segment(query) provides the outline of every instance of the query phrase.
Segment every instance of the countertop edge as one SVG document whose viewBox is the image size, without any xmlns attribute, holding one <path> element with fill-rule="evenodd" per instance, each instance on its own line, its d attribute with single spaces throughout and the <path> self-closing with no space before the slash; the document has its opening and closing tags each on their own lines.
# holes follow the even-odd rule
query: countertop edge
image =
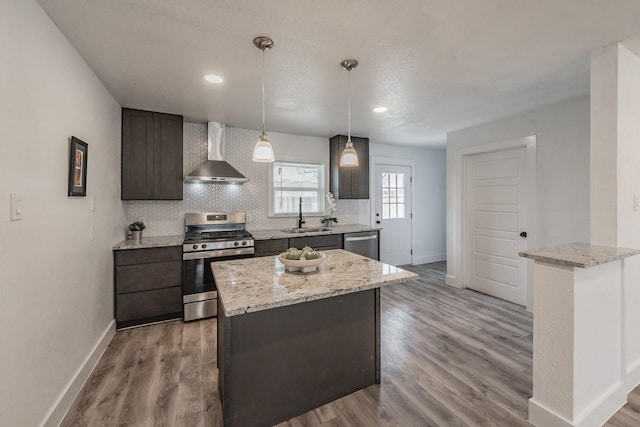
<svg viewBox="0 0 640 427">
<path fill-rule="evenodd" d="M 226 316 L 229 317 L 246 314 L 298 304 L 311 301 L 318 300 L 369 290 L 375 289 L 406 282 L 417 279 L 419 276 L 418 274 L 406 271 L 409 275 L 392 279 L 381 283 L 376 283 L 368 284 L 358 287 L 346 289 L 341 289 L 309 296 L 299 298 L 282 302 L 269 303 L 237 308 L 229 311 L 224 306 L 224 300 L 220 299 Z"/>
<path fill-rule="evenodd" d="M 598 245 L 592 245 L 588 243 L 571 243 L 566 244 L 523 251 L 519 252 L 519 256 L 551 264 L 572 267 L 585 268 L 589 268 L 623 259 L 640 254 L 640 249 L 602 246 Z"/>
<path fill-rule="evenodd" d="M 183 246 L 184 236 L 182 235 L 172 235 L 170 236 L 154 236 L 144 237 L 138 242 L 131 240 L 124 240 L 112 247 L 112 250 L 128 250 L 152 248 L 166 247 L 179 246 Z"/>
<path fill-rule="evenodd" d="M 382 227 L 369 226 L 361 224 L 348 224 L 335 226 L 330 230 L 301 233 L 287 233 L 277 229 L 248 231 L 255 233 L 254 240 L 269 240 L 302 237 L 340 234 L 382 230 Z M 124 240 L 112 246 L 112 250 L 126 250 L 152 248 L 159 247 L 182 246 L 184 239 L 184 235 L 165 235 L 161 236 L 154 236 L 144 237 L 138 242 L 131 240 Z"/>
<path fill-rule="evenodd" d="M 319 270 L 309 273 L 289 272 L 276 256 L 261 257 L 215 262 L 210 265 L 218 287 L 218 299 L 221 304 L 224 315 L 229 317 L 277 308 L 395 285 L 418 279 L 419 274 L 393 266 L 341 249 L 323 250 L 327 257 Z"/>
<path fill-rule="evenodd" d="M 383 229 L 380 227 L 370 226 L 359 224 L 349 224 L 345 225 L 334 226 L 329 230 L 299 233 L 288 233 L 279 229 L 257 230 L 248 230 L 252 233 L 254 240 L 258 241 L 267 240 L 283 239 L 301 237 L 329 235 L 352 233 L 372 231 L 379 231 Z"/>
</svg>

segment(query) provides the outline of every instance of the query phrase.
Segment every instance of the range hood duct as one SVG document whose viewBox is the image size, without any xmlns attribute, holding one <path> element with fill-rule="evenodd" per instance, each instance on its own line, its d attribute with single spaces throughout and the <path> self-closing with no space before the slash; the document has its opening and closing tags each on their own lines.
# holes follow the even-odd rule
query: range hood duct
<svg viewBox="0 0 640 427">
<path fill-rule="evenodd" d="M 246 177 L 225 161 L 225 124 L 217 122 L 208 122 L 208 160 L 201 164 L 184 178 L 184 182 L 191 183 L 199 182 L 203 183 L 243 183 L 249 180 Z"/>
</svg>

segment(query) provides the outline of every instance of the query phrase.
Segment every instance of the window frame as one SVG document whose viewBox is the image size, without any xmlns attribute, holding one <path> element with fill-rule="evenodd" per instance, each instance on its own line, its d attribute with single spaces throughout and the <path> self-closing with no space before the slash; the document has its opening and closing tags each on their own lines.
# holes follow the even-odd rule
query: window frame
<svg viewBox="0 0 640 427">
<path fill-rule="evenodd" d="M 268 166 L 268 172 L 268 217 L 281 218 L 298 217 L 298 211 L 286 213 L 275 213 L 275 200 L 276 192 L 282 188 L 295 191 L 314 191 L 318 193 L 318 199 L 319 211 L 313 212 L 303 211 L 303 215 L 309 217 L 320 217 L 326 215 L 326 203 L 325 198 L 327 183 L 326 164 L 322 162 L 309 162 L 299 161 L 277 160 Z M 319 187 L 276 187 L 274 182 L 275 168 L 280 165 L 297 166 L 307 167 L 312 166 L 319 168 L 318 181 Z"/>
</svg>

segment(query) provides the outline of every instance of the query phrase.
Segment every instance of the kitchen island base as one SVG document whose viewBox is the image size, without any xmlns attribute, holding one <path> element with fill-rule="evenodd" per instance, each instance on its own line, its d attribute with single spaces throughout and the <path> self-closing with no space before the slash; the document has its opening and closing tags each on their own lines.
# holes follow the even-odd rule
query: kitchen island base
<svg viewBox="0 0 640 427">
<path fill-rule="evenodd" d="M 380 289 L 377 288 L 229 317 L 218 300 L 218 354 L 219 384 L 225 426 L 270 426 L 299 415 L 368 386 L 380 383 Z"/>
</svg>

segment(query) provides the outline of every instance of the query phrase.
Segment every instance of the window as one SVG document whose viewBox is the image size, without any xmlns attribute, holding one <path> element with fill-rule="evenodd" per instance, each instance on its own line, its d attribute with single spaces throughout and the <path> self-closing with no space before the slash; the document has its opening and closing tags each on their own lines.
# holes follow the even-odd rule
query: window
<svg viewBox="0 0 640 427">
<path fill-rule="evenodd" d="M 404 194 L 405 190 L 404 185 L 405 178 L 403 173 L 382 173 L 382 197 L 383 219 L 400 219 L 405 218 L 405 199 Z"/>
<path fill-rule="evenodd" d="M 272 196 L 273 208 L 272 212 L 274 216 L 287 216 L 298 213 L 300 198 L 302 198 L 302 209 L 305 214 L 316 214 L 320 215 L 324 213 L 324 164 L 297 163 L 287 162 L 274 162 L 272 172 Z"/>
</svg>

